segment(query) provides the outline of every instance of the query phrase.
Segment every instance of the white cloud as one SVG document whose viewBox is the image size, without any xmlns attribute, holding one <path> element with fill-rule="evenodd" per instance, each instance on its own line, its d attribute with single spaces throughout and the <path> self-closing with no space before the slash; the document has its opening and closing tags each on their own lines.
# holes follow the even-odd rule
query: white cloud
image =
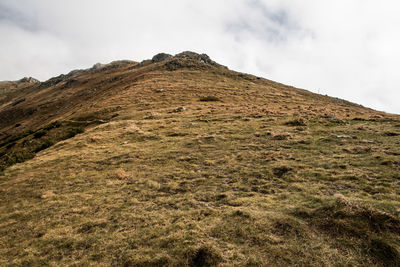
<svg viewBox="0 0 400 267">
<path fill-rule="evenodd" d="M 209 54 L 213 59 L 236 70 L 252 73 L 280 82 L 350 100 L 385 111 L 400 113 L 400 105 L 396 104 L 400 96 L 400 91 L 396 89 L 400 81 L 396 68 L 399 61 L 400 34 L 397 28 L 400 20 L 396 13 L 400 6 L 396 1 L 348 0 L 329 1 L 325 0 L 252 0 L 215 1 L 174 0 L 168 1 L 88 0 L 84 1 L 72 0 L 57 1 L 49 0 L 3 0 L 0 6 L 0 80 L 18 79 L 23 76 L 33 76 L 43 80 L 76 68 L 88 67 L 97 62 L 107 62 L 118 59 L 140 60 L 151 57 L 158 52 L 178 53 L 184 50 L 192 50 Z"/>
</svg>

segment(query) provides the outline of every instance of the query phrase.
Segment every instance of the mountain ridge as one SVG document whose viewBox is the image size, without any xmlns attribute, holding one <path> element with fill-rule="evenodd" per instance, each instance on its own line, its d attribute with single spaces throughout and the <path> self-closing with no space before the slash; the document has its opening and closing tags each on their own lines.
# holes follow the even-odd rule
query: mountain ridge
<svg viewBox="0 0 400 267">
<path fill-rule="evenodd" d="M 227 71 L 222 75 L 238 75 L 238 77 L 254 82 L 256 82 L 262 78 L 247 74 L 235 72 L 231 72 L 224 66 L 218 64 L 213 61 L 205 54 L 197 54 L 193 52 L 183 52 L 174 56 L 162 53 L 153 57 L 151 60 L 145 60 L 140 63 L 124 60 L 114 61 L 108 64 L 95 64 L 92 68 L 81 70 L 74 70 L 67 74 L 66 75 L 62 74 L 56 77 L 51 78 L 46 81 L 40 83 L 36 80 L 33 84 L 29 82 L 27 87 L 23 80 L 28 78 L 22 79 L 17 83 L 23 83 L 23 93 L 30 89 L 35 90 L 35 89 L 42 90 L 47 88 L 54 87 L 53 89 L 66 89 L 74 85 L 78 85 L 79 81 L 75 79 L 87 75 L 99 73 L 103 74 L 112 74 L 112 70 L 123 68 L 123 64 L 128 70 L 150 72 L 164 66 L 168 70 L 172 71 L 176 68 L 199 69 L 206 67 L 212 67 L 222 68 Z M 5 105 L 12 106 L 18 105 L 14 102 L 10 100 L 18 97 L 14 96 L 4 96 L 4 92 L 0 101 L 1 108 L 4 109 Z M 294 88 L 296 87 L 287 86 L 268 80 L 270 84 L 275 83 L 284 87 L 285 88 Z M 123 77 L 113 77 L 109 79 L 109 81 L 99 81 L 102 82 L 109 82 L 112 79 L 116 80 Z M 167 55 L 161 60 L 154 60 L 160 55 Z M 304 94 L 308 95 L 313 93 L 303 90 Z M 347 101 L 346 104 L 353 105 L 358 105 Z M 336 99 L 339 102 L 343 102 L 346 100 Z M 0 127 L 4 128 L 4 120 Z M 18 82 L 2 82 L 5 83 L 16 83 Z M 88 82 L 86 79 L 80 82 Z M 7 121 L 12 122 L 8 118 Z M 312 96 L 317 96 L 317 93 Z M 160 66 L 160 62 L 163 64 Z M 11 92 L 15 94 L 17 92 Z M 89 94 L 91 92 L 85 92 Z M 266 82 L 265 78 L 263 81 Z"/>
</svg>

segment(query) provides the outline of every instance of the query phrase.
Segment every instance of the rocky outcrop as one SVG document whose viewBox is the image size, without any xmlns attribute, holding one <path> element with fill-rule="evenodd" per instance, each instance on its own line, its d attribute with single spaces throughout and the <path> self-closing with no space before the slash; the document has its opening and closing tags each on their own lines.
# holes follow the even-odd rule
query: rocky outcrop
<svg viewBox="0 0 400 267">
<path fill-rule="evenodd" d="M 152 63 L 155 63 L 160 62 L 172 57 L 172 55 L 164 53 L 160 53 L 156 55 L 152 58 L 151 62 L 152 60 Z"/>
<path fill-rule="evenodd" d="M 225 67 L 211 60 L 209 56 L 205 54 L 199 54 L 194 52 L 188 51 L 184 51 L 186 52 L 179 53 L 172 57 L 167 61 L 165 65 L 168 70 L 173 71 L 181 68 L 198 69 L 205 69 L 209 67 Z"/>
<path fill-rule="evenodd" d="M 97 70 L 101 69 L 105 67 L 105 65 L 100 63 L 97 63 L 93 65 L 92 70 Z"/>
<path fill-rule="evenodd" d="M 175 55 L 175 58 L 185 59 L 196 60 L 203 63 L 208 64 L 214 65 L 218 65 L 216 62 L 212 61 L 208 55 L 206 54 L 198 54 L 194 52 L 188 51 L 186 51 Z"/>
<path fill-rule="evenodd" d="M 30 84 L 40 83 L 40 81 L 32 77 L 25 77 L 17 81 L 20 83 L 32 83 Z"/>
</svg>

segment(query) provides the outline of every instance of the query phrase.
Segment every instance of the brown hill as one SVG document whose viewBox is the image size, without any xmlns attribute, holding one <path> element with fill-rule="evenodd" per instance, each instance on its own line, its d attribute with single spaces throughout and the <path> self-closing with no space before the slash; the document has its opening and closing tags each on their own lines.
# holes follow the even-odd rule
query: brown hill
<svg viewBox="0 0 400 267">
<path fill-rule="evenodd" d="M 141 110 L 156 111 L 161 105 L 182 104 L 188 104 L 192 101 L 198 102 L 199 97 L 213 95 L 222 97 L 225 105 L 234 107 L 241 106 L 247 102 L 253 104 L 258 112 L 282 114 L 296 114 L 304 116 L 328 116 L 340 118 L 368 118 L 372 116 L 386 115 L 337 98 L 326 97 L 250 75 L 231 71 L 224 67 L 212 61 L 205 55 L 200 55 L 190 52 L 185 52 L 172 57 L 161 57 L 157 55 L 151 60 L 144 61 L 140 64 L 130 61 L 118 61 L 105 65 L 96 65 L 90 69 L 73 71 L 66 75 L 61 75 L 41 83 L 31 78 L 25 78 L 16 82 L 0 82 L 0 125 L 3 135 L 17 133 L 42 126 L 54 120 L 72 119 L 80 115 L 87 116 L 88 113 L 102 112 L 104 108 L 127 108 L 136 107 Z M 159 96 L 157 89 L 168 89 Z M 22 125 L 15 129 L 16 122 Z"/>
<path fill-rule="evenodd" d="M 1 198 L 0 263 L 6 265 L 104 265 L 149 266 L 278 265 L 400 265 L 399 172 L 400 116 L 376 111 L 339 99 L 316 94 L 251 75 L 232 71 L 214 62 L 206 55 L 184 52 L 174 56 L 160 54 L 144 62 L 118 61 L 84 70 L 78 70 L 41 82 L 28 77 L 16 82 L 0 82 L 0 167 L 3 171 L 0 181 Z"/>
</svg>

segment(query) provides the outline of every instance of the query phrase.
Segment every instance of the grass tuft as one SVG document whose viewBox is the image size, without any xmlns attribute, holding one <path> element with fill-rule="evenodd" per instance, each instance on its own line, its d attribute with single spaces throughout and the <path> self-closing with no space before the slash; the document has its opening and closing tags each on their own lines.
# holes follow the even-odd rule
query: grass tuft
<svg viewBox="0 0 400 267">
<path fill-rule="evenodd" d="M 220 263 L 221 263 L 223 259 L 220 253 L 213 246 L 209 245 L 202 245 L 202 246 L 194 250 L 189 251 L 188 256 L 188 265 L 191 267 L 199 267 L 212 266 L 216 266 Z"/>
<path fill-rule="evenodd" d="M 289 121 L 285 122 L 285 125 L 292 126 L 305 126 L 307 125 L 307 121 L 303 118 L 296 118 L 296 119 Z"/>
<path fill-rule="evenodd" d="M 84 132 L 84 128 L 82 127 L 75 127 L 67 129 L 66 133 L 63 138 L 64 140 L 67 139 L 71 138 L 77 135 L 78 134 L 82 133 Z"/>
<path fill-rule="evenodd" d="M 199 100 L 203 102 L 210 102 L 217 101 L 221 101 L 218 97 L 212 96 L 207 96 L 205 97 L 201 97 Z"/>
<path fill-rule="evenodd" d="M 388 241 L 382 238 L 374 237 L 370 240 L 370 241 L 368 245 L 368 251 L 371 256 L 376 259 L 378 263 L 380 263 L 384 266 L 400 266 L 400 255 L 398 251 L 391 242 Z"/>
<path fill-rule="evenodd" d="M 45 135 L 46 135 L 46 131 L 41 130 L 39 131 L 34 133 L 33 137 L 36 139 L 38 139 Z"/>
<path fill-rule="evenodd" d="M 45 140 L 47 141 L 44 141 L 41 145 L 37 146 L 34 150 L 35 153 L 37 153 L 54 145 L 54 142 L 49 140 Z"/>
</svg>

